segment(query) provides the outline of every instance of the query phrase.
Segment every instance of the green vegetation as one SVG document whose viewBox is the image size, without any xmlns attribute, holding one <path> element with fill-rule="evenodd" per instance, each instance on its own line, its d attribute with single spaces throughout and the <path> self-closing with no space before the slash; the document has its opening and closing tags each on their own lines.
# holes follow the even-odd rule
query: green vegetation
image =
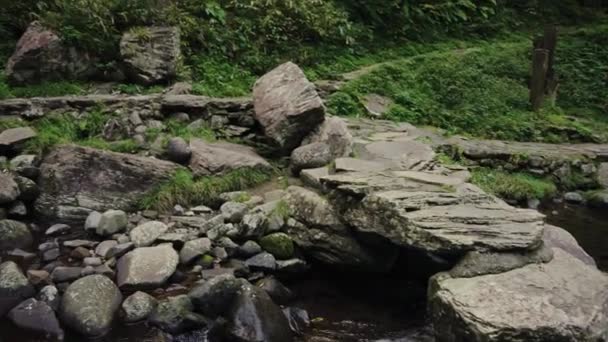
<svg viewBox="0 0 608 342">
<path fill-rule="evenodd" d="M 163 212 L 169 211 L 177 204 L 188 207 L 201 204 L 211 204 L 215 202 L 220 194 L 227 192 L 238 191 L 255 186 L 270 180 L 272 174 L 268 172 L 264 172 L 254 169 L 243 169 L 232 171 L 220 176 L 216 176 L 196 178 L 187 170 L 183 169 L 176 172 L 173 178 L 165 183 L 142 199 L 140 203 L 142 208 L 147 209 L 154 209 Z"/>
<path fill-rule="evenodd" d="M 137 152 L 139 149 L 138 145 L 131 139 L 127 139 L 116 141 L 107 141 L 102 138 L 103 130 L 106 123 L 111 119 L 111 115 L 104 113 L 100 110 L 96 110 L 76 117 L 72 114 L 52 115 L 33 122 L 32 125 L 38 133 L 37 137 L 27 142 L 26 151 L 33 153 L 43 153 L 47 151 L 52 147 L 59 144 L 75 144 L 114 151 L 118 152 L 129 153 Z M 6 121 L 4 125 L 0 120 L 0 130 L 6 128 L 23 126 L 23 123 Z"/>
<path fill-rule="evenodd" d="M 536 177 L 532 175 L 524 173 L 510 173 L 484 168 L 477 168 L 472 170 L 472 177 L 471 182 L 489 193 L 505 199 L 511 200 L 522 201 L 529 199 L 543 199 L 553 197 L 557 192 L 557 186 L 549 179 Z"/>
<path fill-rule="evenodd" d="M 460 49 L 441 51 L 401 59 L 381 65 L 370 73 L 351 82 L 339 92 L 331 96 L 328 105 L 331 112 L 340 115 L 366 115 L 361 100 L 367 94 L 375 93 L 391 98 L 395 103 L 386 115 L 390 119 L 422 125 L 431 125 L 446 129 L 448 133 L 509 140 L 558 142 L 607 140 L 608 120 L 604 88 L 599 86 L 608 70 L 608 25 L 600 25 L 594 28 L 560 36 L 561 44 L 557 54 L 557 69 L 565 91 L 559 92 L 557 106 L 547 104 L 541 113 L 534 113 L 529 110 L 527 82 L 529 74 L 531 41 L 528 36 L 514 35 L 506 40 L 463 43 Z M 588 107 L 582 110 L 571 109 L 575 104 Z M 586 94 L 583 101 L 578 100 L 580 92 Z M 592 71 L 578 73 L 580 67 Z"/>
<path fill-rule="evenodd" d="M 292 258 L 295 252 L 295 248 L 294 243 L 290 236 L 284 233 L 274 233 L 261 238 L 259 242 L 262 248 L 279 259 L 287 259 Z"/>
</svg>

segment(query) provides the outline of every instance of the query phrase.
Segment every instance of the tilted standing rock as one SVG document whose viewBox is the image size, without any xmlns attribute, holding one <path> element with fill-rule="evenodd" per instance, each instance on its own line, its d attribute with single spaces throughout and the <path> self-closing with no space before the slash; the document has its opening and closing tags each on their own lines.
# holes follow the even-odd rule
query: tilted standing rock
<svg viewBox="0 0 608 342">
<path fill-rule="evenodd" d="M 33 21 L 18 42 L 15 51 L 7 63 L 6 68 L 6 74 L 10 82 L 17 84 L 36 83 L 53 80 L 66 79 L 83 79 L 90 75 L 94 72 L 94 60 L 87 54 L 72 47 L 66 46 L 62 41 L 61 37 L 51 30 L 45 27 L 39 21 Z"/>
<path fill-rule="evenodd" d="M 314 86 L 306 77 L 302 70 L 294 63 L 289 62 L 279 66 L 262 77 L 255 83 L 253 91 L 255 112 L 256 118 L 263 128 L 266 135 L 273 140 L 284 154 L 288 154 L 301 144 L 302 140 L 313 130 L 325 120 L 325 107 Z"/>
<path fill-rule="evenodd" d="M 145 85 L 149 85 L 168 81 L 174 78 L 177 73 L 177 66 L 180 55 L 180 32 L 178 28 L 174 27 L 141 27 L 132 30 L 124 34 L 120 43 L 120 54 L 126 67 L 126 71 L 129 77 L 136 82 Z"/>
</svg>

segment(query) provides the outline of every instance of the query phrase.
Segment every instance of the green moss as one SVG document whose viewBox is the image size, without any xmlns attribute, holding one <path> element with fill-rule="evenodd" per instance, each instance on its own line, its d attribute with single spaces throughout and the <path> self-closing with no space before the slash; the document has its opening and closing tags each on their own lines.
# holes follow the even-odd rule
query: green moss
<svg viewBox="0 0 608 342">
<path fill-rule="evenodd" d="M 544 178 L 539 178 L 529 174 L 523 173 L 510 173 L 484 168 L 472 169 L 472 175 L 471 182 L 477 185 L 484 190 L 489 193 L 505 199 L 521 201 L 534 198 L 539 199 L 549 198 L 557 193 L 557 187 L 551 180 Z"/>
<path fill-rule="evenodd" d="M 177 204 L 188 207 L 200 204 L 211 204 L 217 201 L 220 194 L 227 192 L 238 191 L 255 186 L 270 180 L 272 173 L 253 169 L 242 169 L 233 171 L 221 176 L 212 176 L 195 179 L 189 170 L 182 169 L 177 171 L 173 177 L 146 196 L 140 202 L 140 206 L 144 209 L 154 209 L 163 212 L 168 212 Z"/>
<path fill-rule="evenodd" d="M 284 200 L 280 200 L 275 207 L 272 212 L 271 215 L 276 215 L 280 217 L 285 221 L 291 216 L 291 210 L 288 203 Z"/>
<path fill-rule="evenodd" d="M 206 269 L 212 267 L 215 259 L 214 258 L 214 257 L 208 254 L 206 254 L 199 258 L 199 259 L 196 263 L 196 264 L 201 266 Z"/>
<path fill-rule="evenodd" d="M 231 200 L 238 203 L 244 203 L 250 200 L 251 199 L 251 195 L 250 194 L 246 192 L 241 192 L 243 193 L 240 193 Z"/>
<path fill-rule="evenodd" d="M 270 253 L 279 259 L 289 259 L 293 257 L 295 252 L 295 249 L 293 241 L 287 234 L 283 233 L 274 233 L 261 238 L 259 242 L 263 249 Z"/>
</svg>

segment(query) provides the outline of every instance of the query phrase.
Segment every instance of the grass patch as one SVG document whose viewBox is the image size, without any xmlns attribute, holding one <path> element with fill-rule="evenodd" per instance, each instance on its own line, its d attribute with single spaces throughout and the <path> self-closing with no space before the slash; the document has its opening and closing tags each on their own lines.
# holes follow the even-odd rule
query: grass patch
<svg viewBox="0 0 608 342">
<path fill-rule="evenodd" d="M 195 179 L 191 172 L 182 168 L 176 172 L 172 179 L 163 184 L 146 196 L 140 202 L 141 209 L 153 209 L 162 212 L 168 212 L 177 204 L 187 207 L 203 204 L 209 205 L 216 202 L 220 194 L 228 192 L 238 191 L 255 186 L 270 180 L 273 172 L 264 172 L 253 169 L 242 169 L 233 171 L 221 176 L 212 176 Z"/>
<path fill-rule="evenodd" d="M 101 149 L 118 152 L 129 153 L 137 152 L 139 148 L 135 141 L 131 139 L 127 139 L 116 141 L 106 141 L 101 137 L 105 125 L 113 116 L 99 110 L 95 110 L 78 116 L 70 114 L 51 115 L 34 122 L 32 125 L 37 132 L 37 136 L 26 143 L 26 150 L 31 153 L 44 153 L 50 150 L 54 146 L 61 144 L 76 144 Z"/>
<path fill-rule="evenodd" d="M 531 46 L 530 35 L 514 35 L 506 39 L 462 43 L 458 49 L 443 50 L 398 60 L 381 65 L 370 73 L 350 82 L 340 91 L 332 95 L 328 102 L 329 111 L 337 115 L 363 116 L 366 112 L 361 103 L 364 95 L 374 93 L 391 98 L 395 103 L 386 114 L 388 119 L 444 128 L 449 134 L 460 134 L 486 138 L 510 140 L 556 142 L 608 141 L 608 106 L 606 102 L 605 84 L 608 50 L 607 25 L 599 25 L 579 32 L 567 33 L 560 36 L 560 47 L 556 66 L 563 90 L 558 95 L 557 105 L 546 103 L 542 111 L 537 114 L 529 110 L 527 85 L 529 74 Z M 586 70 L 577 74 L 580 67 Z"/>
<path fill-rule="evenodd" d="M 253 85 L 257 78 L 254 74 L 231 61 L 204 57 L 194 58 L 190 67 L 193 80 L 193 94 L 200 95 L 224 97 L 234 97 L 249 95 Z"/>
<path fill-rule="evenodd" d="M 523 201 L 529 199 L 543 199 L 553 197 L 557 192 L 557 187 L 550 179 L 540 178 L 524 173 L 512 173 L 484 168 L 477 168 L 472 170 L 472 174 L 471 183 L 475 184 L 485 191 L 498 197 L 510 200 Z"/>
</svg>

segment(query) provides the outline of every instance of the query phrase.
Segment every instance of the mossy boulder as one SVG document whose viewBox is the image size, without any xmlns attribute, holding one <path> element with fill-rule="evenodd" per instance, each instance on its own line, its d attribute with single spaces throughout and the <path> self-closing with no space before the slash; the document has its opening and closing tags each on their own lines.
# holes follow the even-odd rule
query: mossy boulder
<svg viewBox="0 0 608 342">
<path fill-rule="evenodd" d="M 293 241 L 290 236 L 284 233 L 274 233 L 261 238 L 259 242 L 263 249 L 270 253 L 279 259 L 288 259 L 293 257 L 295 250 Z"/>
</svg>

